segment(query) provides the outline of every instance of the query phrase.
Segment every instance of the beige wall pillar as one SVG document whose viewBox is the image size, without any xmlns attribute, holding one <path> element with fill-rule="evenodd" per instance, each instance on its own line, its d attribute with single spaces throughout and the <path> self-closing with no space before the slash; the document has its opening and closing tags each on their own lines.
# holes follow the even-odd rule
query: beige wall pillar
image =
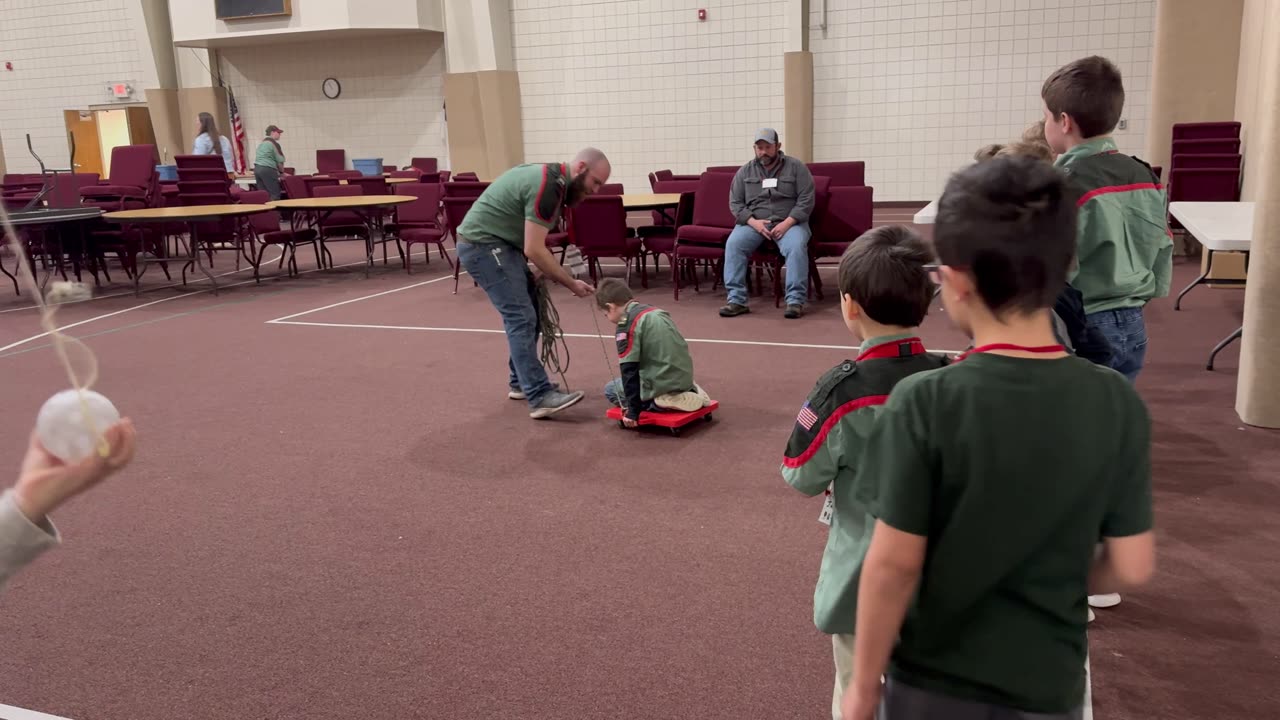
<svg viewBox="0 0 1280 720">
<path fill-rule="evenodd" d="M 1241 20 L 1246 0 L 1158 0 L 1156 14 L 1149 124 L 1145 159 L 1153 165 L 1169 167 L 1173 124 L 1185 122 L 1220 121 L 1233 118 L 1236 105 L 1236 85 L 1241 43 Z"/>
<path fill-rule="evenodd" d="M 1245 424 L 1280 429 L 1280 234 L 1274 230 L 1280 225 L 1280 3 L 1273 0 L 1249 0 L 1260 7 L 1246 9 L 1245 32 L 1249 32 L 1248 20 L 1258 22 L 1261 28 L 1259 62 L 1255 70 L 1257 82 L 1244 92 L 1256 91 L 1256 103 L 1250 124 L 1248 163 L 1254 166 L 1255 185 L 1252 195 L 1256 204 L 1249 278 L 1245 293 L 1244 326 L 1236 403 L 1236 410 Z"/>
<path fill-rule="evenodd" d="M 784 4 L 784 129 L 783 146 L 786 153 L 807 162 L 814 160 L 814 127 L 813 58 L 808 42 L 809 0 L 786 0 Z"/>
<path fill-rule="evenodd" d="M 519 79 L 513 67 L 509 0 L 446 0 L 444 7 L 445 19 L 446 74 L 444 83 L 448 133 L 449 165 L 454 172 L 474 171 L 483 179 L 493 179 L 509 168 L 524 162 L 524 150 Z"/>
</svg>

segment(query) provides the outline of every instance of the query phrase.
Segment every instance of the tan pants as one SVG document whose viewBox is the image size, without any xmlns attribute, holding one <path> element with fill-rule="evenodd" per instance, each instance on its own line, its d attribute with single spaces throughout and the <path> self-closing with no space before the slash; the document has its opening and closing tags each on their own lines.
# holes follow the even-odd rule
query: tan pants
<svg viewBox="0 0 1280 720">
<path fill-rule="evenodd" d="M 852 678 L 854 646 L 854 634 L 837 634 L 832 636 L 833 653 L 836 672 L 835 677 L 832 706 L 832 720 L 841 720 L 840 706 L 842 697 Z"/>
</svg>

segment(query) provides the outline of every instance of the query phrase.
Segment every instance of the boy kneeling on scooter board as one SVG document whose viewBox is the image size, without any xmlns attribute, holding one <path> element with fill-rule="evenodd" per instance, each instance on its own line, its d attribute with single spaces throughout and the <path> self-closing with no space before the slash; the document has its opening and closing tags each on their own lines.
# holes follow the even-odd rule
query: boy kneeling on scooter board
<svg viewBox="0 0 1280 720">
<path fill-rule="evenodd" d="M 666 311 L 637 302 L 627 284 L 613 277 L 601 281 L 596 292 L 596 304 L 616 327 L 615 334 L 622 377 L 609 381 L 604 390 L 606 398 L 614 405 L 624 409 L 623 424 L 630 429 L 637 426 L 641 412 L 694 412 L 711 403 L 710 396 L 693 381 L 693 362 L 685 340 Z"/>
</svg>

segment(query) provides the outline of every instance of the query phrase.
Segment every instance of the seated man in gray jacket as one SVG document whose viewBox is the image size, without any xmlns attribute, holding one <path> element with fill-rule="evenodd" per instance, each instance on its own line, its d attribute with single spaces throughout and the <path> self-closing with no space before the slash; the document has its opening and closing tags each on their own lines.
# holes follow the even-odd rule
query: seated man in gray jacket
<svg viewBox="0 0 1280 720">
<path fill-rule="evenodd" d="M 63 463 L 46 451 L 33 432 L 16 486 L 0 495 L 0 588 L 15 573 L 42 553 L 59 542 L 60 537 L 47 514 L 74 496 L 83 492 L 126 466 L 132 459 L 135 448 L 135 433 L 131 420 L 123 419 L 103 433 L 109 449 L 105 457 L 95 454 L 75 464 Z"/>
<path fill-rule="evenodd" d="M 808 293 L 809 261 L 807 251 L 810 237 L 809 220 L 815 205 L 815 191 L 812 175 L 804 163 L 782 153 L 780 140 L 775 130 L 764 127 L 756 135 L 754 146 L 756 158 L 739 168 L 733 180 L 729 201 L 737 224 L 727 240 L 724 268 L 724 283 L 728 294 L 727 303 L 718 313 L 723 317 L 732 317 L 750 312 L 747 306 L 746 276 L 749 257 L 766 241 L 774 245 L 784 258 L 785 268 L 786 318 L 801 318 Z"/>
</svg>

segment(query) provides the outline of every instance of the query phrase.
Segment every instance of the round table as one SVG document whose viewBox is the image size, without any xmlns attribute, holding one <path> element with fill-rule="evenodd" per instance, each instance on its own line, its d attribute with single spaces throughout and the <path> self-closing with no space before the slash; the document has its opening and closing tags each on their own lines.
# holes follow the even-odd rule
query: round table
<svg viewBox="0 0 1280 720">
<path fill-rule="evenodd" d="M 377 210 L 419 200 L 415 195 L 362 195 L 302 198 L 274 201 L 267 204 L 273 208 L 287 210 L 299 210 L 314 214 L 317 226 L 334 212 L 340 210 L 348 210 L 358 215 L 366 229 L 365 243 L 366 251 L 366 262 L 365 271 L 366 277 L 374 263 L 374 217 Z M 323 249 L 323 255 L 329 259 L 332 267 L 332 258 L 324 244 L 323 233 L 320 233 L 320 242 Z M 297 215 L 295 213 L 293 222 L 296 230 Z M 384 245 L 384 256 L 386 237 L 381 240 Z"/>
<path fill-rule="evenodd" d="M 10 224 L 16 228 L 31 226 L 42 227 L 57 224 L 97 219 L 102 216 L 102 211 L 95 207 L 77 207 L 73 208 L 43 208 L 32 210 L 17 211 L 9 213 Z M 65 273 L 63 263 L 63 253 L 60 246 L 55 258 L 55 267 L 51 268 L 39 284 L 42 291 L 55 271 L 62 272 L 65 280 Z M 15 288 L 15 293 L 20 294 L 16 278 L 0 262 L 0 271 L 10 278 Z M 75 264 L 77 279 L 79 281 L 79 260 Z M 31 274 L 35 275 L 33 265 Z"/>
<path fill-rule="evenodd" d="M 183 281 L 185 285 L 187 267 L 193 265 L 209 279 L 217 296 L 218 288 L 215 277 L 200 261 L 197 237 L 196 222 L 242 217 L 272 210 L 271 206 L 258 204 L 216 204 L 209 205 L 175 206 L 110 212 L 103 215 L 104 219 L 124 225 L 158 222 L 184 222 L 188 224 L 191 242 L 184 245 L 189 257 L 182 270 Z M 144 266 L 134 274 L 135 294 L 140 293 L 140 279 L 147 265 L 152 262 L 166 263 L 170 258 L 164 257 L 147 258 L 141 250 L 135 258 L 135 265 L 140 261 Z"/>
</svg>

